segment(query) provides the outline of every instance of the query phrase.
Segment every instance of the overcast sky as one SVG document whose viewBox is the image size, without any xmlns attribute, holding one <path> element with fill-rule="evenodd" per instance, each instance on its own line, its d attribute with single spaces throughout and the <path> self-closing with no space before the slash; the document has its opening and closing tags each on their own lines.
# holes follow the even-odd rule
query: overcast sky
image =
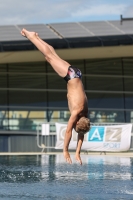
<svg viewBox="0 0 133 200">
<path fill-rule="evenodd" d="M 120 20 L 120 16 L 122 13 L 123 17 L 133 17 L 133 0 L 0 0 L 0 25 L 33 24 L 43 24 L 41 23 L 48 24 L 46 23 L 75 22 L 90 21 L 113 20 Z"/>
</svg>

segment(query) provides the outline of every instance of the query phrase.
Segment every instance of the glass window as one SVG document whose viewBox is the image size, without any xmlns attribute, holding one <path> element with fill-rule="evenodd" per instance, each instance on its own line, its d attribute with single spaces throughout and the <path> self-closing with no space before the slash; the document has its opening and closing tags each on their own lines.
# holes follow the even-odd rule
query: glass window
<svg viewBox="0 0 133 200">
<path fill-rule="evenodd" d="M 10 88 L 26 88 L 41 89 L 45 89 L 47 88 L 46 83 L 46 66 L 45 62 L 43 63 L 34 63 L 16 64 L 11 64 L 8 66 L 9 76 L 9 83 L 8 83 Z"/>
<path fill-rule="evenodd" d="M 8 91 L 6 90 L 1 90 L 0 88 L 0 106 L 6 106 L 8 101 L 7 96 Z"/>
<path fill-rule="evenodd" d="M 128 92 L 128 91 L 133 92 L 133 77 L 131 78 L 130 76 L 129 78 L 125 78 L 124 81 L 124 90 Z"/>
<path fill-rule="evenodd" d="M 56 74 L 50 74 L 52 75 L 48 74 L 47 77 L 48 89 L 53 89 L 62 90 L 66 90 L 67 88 L 67 84 L 65 80 L 61 77 Z"/>
<path fill-rule="evenodd" d="M 7 72 L 7 65 L 5 64 L 0 64 L 0 72 Z"/>
<path fill-rule="evenodd" d="M 133 93 L 131 94 L 125 94 L 125 108 L 128 109 L 133 109 Z"/>
<path fill-rule="evenodd" d="M 0 88 L 7 88 L 8 86 L 7 77 L 7 73 L 5 72 L 0 72 Z"/>
<path fill-rule="evenodd" d="M 49 107 L 58 107 L 59 108 L 64 107 L 68 107 L 67 99 L 67 95 L 66 92 L 61 92 L 55 91 L 57 92 L 50 92 L 49 90 L 48 94 L 48 98 L 49 102 L 48 100 Z"/>
<path fill-rule="evenodd" d="M 7 108 L 6 107 L 4 108 L 0 108 L 0 130 L 3 130 L 8 129 L 8 117 L 9 119 Z"/>
<path fill-rule="evenodd" d="M 124 107 L 124 103 L 123 94 L 111 93 L 104 93 L 100 92 L 92 93 L 86 92 L 88 99 L 88 107 L 91 108 L 110 108 L 123 109 Z"/>
<path fill-rule="evenodd" d="M 124 123 L 125 121 L 125 113 L 122 109 L 121 111 L 112 109 L 112 110 L 105 109 L 107 110 L 101 109 L 94 110 L 96 109 L 92 110 L 89 111 L 89 116 L 90 122 L 94 124 L 94 123 L 98 124 L 99 123 L 113 123 L 111 124 L 118 123 Z"/>
<path fill-rule="evenodd" d="M 121 59 L 97 59 L 93 60 L 86 60 L 86 74 L 90 74 L 105 75 L 122 75 L 122 64 Z"/>
<path fill-rule="evenodd" d="M 0 152 L 8 152 L 8 136 L 0 136 Z"/>
<path fill-rule="evenodd" d="M 8 70 L 9 72 L 13 72 L 26 73 L 24 74 L 29 73 L 36 73 L 34 74 L 39 73 L 46 73 L 46 62 L 35 62 L 33 63 L 17 63 L 9 64 L 8 66 Z"/>
<path fill-rule="evenodd" d="M 31 89 L 29 88 L 34 89 L 44 89 L 48 88 L 46 86 L 46 75 L 44 74 L 30 74 L 32 73 L 28 74 L 23 74 L 18 73 L 14 74 L 9 74 L 9 88 L 27 88 Z"/>
<path fill-rule="evenodd" d="M 125 91 L 129 91 L 133 92 L 133 58 L 123 58 L 125 59 L 121 59 L 123 60 L 123 64 L 124 78 L 124 89 Z"/>
<path fill-rule="evenodd" d="M 124 79 L 124 90 L 127 91 L 133 91 L 133 58 L 131 58 L 125 59 L 127 58 L 123 59 L 123 69 L 125 78 Z"/>
<path fill-rule="evenodd" d="M 125 122 L 129 123 L 132 123 L 133 121 L 133 111 L 124 111 L 125 121 Z"/>
<path fill-rule="evenodd" d="M 20 90 L 16 91 L 11 90 L 10 92 L 9 90 L 9 105 L 12 106 L 25 106 L 29 107 L 27 106 L 42 107 L 47 106 L 47 102 L 46 101 L 47 97 L 47 93 L 46 92 L 42 92 L 29 90 L 25 91 L 21 90 L 20 92 Z"/>
<path fill-rule="evenodd" d="M 130 116 L 130 121 L 129 122 L 133 123 L 133 111 L 128 111 L 128 116 Z"/>
<path fill-rule="evenodd" d="M 42 123 L 47 122 L 46 115 L 46 111 L 32 110 L 31 109 L 25 110 L 21 110 L 21 108 L 18 108 L 18 110 L 12 109 L 10 109 L 9 114 L 9 129 L 12 130 L 37 130 L 37 126 Z"/>
<path fill-rule="evenodd" d="M 68 111 L 67 92 L 67 84 L 63 78 L 58 75 L 48 63 L 44 61 L 44 62 L 25 63 L 1 64 L 0 67 L 0 105 L 1 109 L 0 114 L 0 124 L 1 129 L 20 130 L 35 130 L 38 123 L 46 121 L 54 122 L 58 121 L 67 122 L 70 116 L 70 112 Z M 133 58 L 111 58 L 113 59 L 69 60 L 70 65 L 77 67 L 82 71 L 83 78 L 82 79 L 83 83 L 88 99 L 88 105 L 90 114 L 90 118 L 95 116 L 92 121 L 97 122 L 100 120 L 108 122 L 131 122 L 133 118 L 132 112 L 133 108 L 133 66 Z M 101 115 L 101 119 L 97 117 Z"/>
<path fill-rule="evenodd" d="M 81 70 L 82 74 L 86 73 L 85 72 L 85 60 L 71 60 L 67 62 L 71 63 L 69 64 L 76 67 Z"/>
<path fill-rule="evenodd" d="M 101 90 L 101 94 L 102 92 L 103 91 L 123 91 L 123 82 L 122 78 L 106 77 L 96 77 L 90 76 L 92 77 L 88 76 L 90 77 L 86 77 L 86 89 L 89 90 Z"/>
<path fill-rule="evenodd" d="M 124 75 L 126 75 L 133 76 L 133 58 L 124 58 L 122 59 L 123 63 L 123 67 Z"/>
</svg>

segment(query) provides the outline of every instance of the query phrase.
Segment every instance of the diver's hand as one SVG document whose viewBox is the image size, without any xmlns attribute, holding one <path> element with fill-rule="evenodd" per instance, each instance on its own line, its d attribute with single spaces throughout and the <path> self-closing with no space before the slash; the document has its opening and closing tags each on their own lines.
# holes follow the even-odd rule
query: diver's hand
<svg viewBox="0 0 133 200">
<path fill-rule="evenodd" d="M 71 164 L 72 162 L 70 155 L 68 151 L 63 151 L 63 154 L 65 159 L 67 163 Z"/>
<path fill-rule="evenodd" d="M 80 164 L 81 165 L 82 165 L 82 161 L 79 153 L 76 153 L 75 158 Z"/>
</svg>

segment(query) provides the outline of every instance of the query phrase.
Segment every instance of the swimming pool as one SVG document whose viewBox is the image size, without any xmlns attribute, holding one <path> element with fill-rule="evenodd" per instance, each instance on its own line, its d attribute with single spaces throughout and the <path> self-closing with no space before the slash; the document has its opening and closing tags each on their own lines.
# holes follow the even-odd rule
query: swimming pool
<svg viewBox="0 0 133 200">
<path fill-rule="evenodd" d="M 28 199 L 63 200 L 109 200 L 107 199 L 116 200 L 124 200 L 133 199 L 133 158 L 125 157 L 126 158 L 101 155 L 95 156 L 86 155 L 82 155 L 83 165 L 81 166 L 74 161 L 74 156 L 72 155 L 73 164 L 71 165 L 65 163 L 62 154 L 52 155 L 45 155 L 29 156 L 0 156 L 0 199 L 4 200 L 13 199 Z"/>
</svg>

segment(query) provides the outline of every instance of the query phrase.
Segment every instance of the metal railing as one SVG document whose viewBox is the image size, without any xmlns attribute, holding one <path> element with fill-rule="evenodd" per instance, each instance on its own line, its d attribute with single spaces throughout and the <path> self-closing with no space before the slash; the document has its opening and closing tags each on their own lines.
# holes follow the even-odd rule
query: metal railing
<svg viewBox="0 0 133 200">
<path fill-rule="evenodd" d="M 52 149 L 50 148 L 55 148 L 56 133 L 54 132 L 50 133 L 50 123 L 41 123 L 43 124 L 38 124 L 37 129 L 37 146 L 42 149 L 42 153 L 46 148 Z M 51 125 L 52 127 L 52 122 Z"/>
</svg>

